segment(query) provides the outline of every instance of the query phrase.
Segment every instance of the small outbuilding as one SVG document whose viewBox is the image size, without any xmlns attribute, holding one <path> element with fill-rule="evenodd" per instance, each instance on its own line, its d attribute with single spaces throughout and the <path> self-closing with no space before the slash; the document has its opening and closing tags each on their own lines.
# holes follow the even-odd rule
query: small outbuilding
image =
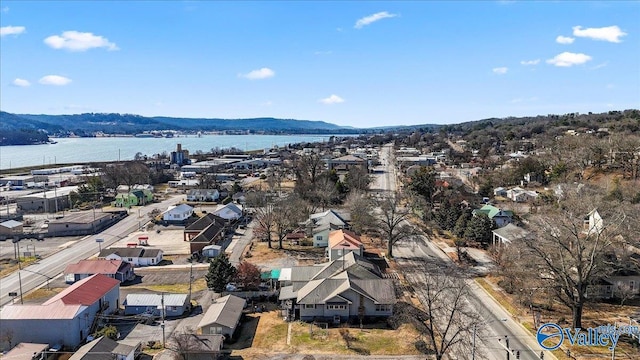
<svg viewBox="0 0 640 360">
<path fill-rule="evenodd" d="M 123 304 L 124 306 L 125 315 L 130 315 L 147 314 L 161 316 L 163 307 L 164 306 L 166 317 L 174 317 L 181 316 L 191 311 L 191 306 L 190 299 L 188 294 L 156 294 L 148 293 L 146 294 L 129 294 L 127 295 Z"/>
</svg>

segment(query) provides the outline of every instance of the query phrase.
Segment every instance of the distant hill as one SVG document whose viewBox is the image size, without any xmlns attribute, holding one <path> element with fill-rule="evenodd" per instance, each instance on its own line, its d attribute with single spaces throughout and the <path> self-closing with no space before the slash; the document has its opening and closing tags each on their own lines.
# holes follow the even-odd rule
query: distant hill
<svg viewBox="0 0 640 360">
<path fill-rule="evenodd" d="M 70 115 L 48 115 L 14 114 L 0 111 L 0 129 L 2 133 L 0 145 L 12 145 L 37 143 L 47 140 L 46 135 L 53 136 L 67 136 L 73 134 L 77 136 L 93 136 L 98 132 L 121 135 L 131 135 L 148 131 L 156 131 L 171 130 L 191 132 L 206 131 L 250 131 L 255 133 L 276 134 L 294 134 L 298 133 L 317 134 L 336 134 L 359 133 L 358 129 L 344 127 L 321 121 L 267 118 L 233 119 L 180 118 L 168 117 L 147 117 L 130 114 L 100 113 L 90 113 Z M 40 137 L 34 138 L 33 133 L 39 133 Z"/>
</svg>

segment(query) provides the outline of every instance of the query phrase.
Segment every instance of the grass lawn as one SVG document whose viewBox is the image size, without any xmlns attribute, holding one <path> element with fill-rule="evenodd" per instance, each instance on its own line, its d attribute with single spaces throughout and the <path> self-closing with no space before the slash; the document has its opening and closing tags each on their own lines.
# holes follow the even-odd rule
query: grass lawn
<svg viewBox="0 0 640 360">
<path fill-rule="evenodd" d="M 13 259 L 3 259 L 0 263 L 0 278 L 11 274 L 19 270 L 18 262 Z M 22 267 L 26 267 L 39 260 L 35 257 L 21 257 L 20 260 L 21 260 L 20 265 Z"/>
<path fill-rule="evenodd" d="M 153 291 L 157 292 L 178 293 L 187 293 L 189 290 L 189 283 L 165 284 L 151 285 L 147 285 L 143 284 L 139 284 L 128 286 L 128 288 L 144 288 Z M 206 281 L 203 277 L 192 281 L 192 292 L 196 292 L 201 291 L 207 289 Z"/>
</svg>

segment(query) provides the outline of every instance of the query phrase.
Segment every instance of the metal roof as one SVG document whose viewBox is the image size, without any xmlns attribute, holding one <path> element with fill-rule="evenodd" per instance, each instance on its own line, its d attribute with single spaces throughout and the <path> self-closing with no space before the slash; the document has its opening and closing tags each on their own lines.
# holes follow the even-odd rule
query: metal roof
<svg viewBox="0 0 640 360">
<path fill-rule="evenodd" d="M 48 305 L 60 300 L 67 305 L 92 305 L 104 296 L 108 292 L 114 288 L 119 287 L 120 281 L 101 274 L 96 274 L 79 281 L 69 287 L 56 295 L 42 305 Z"/>
<path fill-rule="evenodd" d="M 0 319 L 5 320 L 43 320 L 66 319 L 73 319 L 87 307 L 82 305 L 66 305 L 60 300 L 44 305 L 5 305 L 0 311 Z"/>
<path fill-rule="evenodd" d="M 97 257 L 103 258 L 108 256 L 112 254 L 116 254 L 120 257 L 133 258 L 143 257 L 144 252 L 145 248 L 141 247 L 128 247 L 124 248 L 116 248 L 102 249 Z"/>
<path fill-rule="evenodd" d="M 231 295 L 227 295 L 227 296 L 217 299 L 209 308 L 198 325 L 198 329 L 211 324 L 216 324 L 231 328 L 235 328 L 236 325 L 241 315 L 246 302 L 244 299 Z"/>
<path fill-rule="evenodd" d="M 164 297 L 164 303 L 165 307 L 168 306 L 184 306 L 189 300 L 188 294 L 163 294 L 165 295 L 148 293 L 144 294 L 140 293 L 141 294 L 128 294 L 123 304 L 125 306 L 154 306 L 160 308 L 162 307 L 162 298 Z"/>
<path fill-rule="evenodd" d="M 49 344 L 29 343 L 19 343 L 8 352 L 1 357 L 5 360 L 31 360 L 35 357 L 33 356 L 41 353 L 49 348 Z"/>
<path fill-rule="evenodd" d="M 82 260 L 75 264 L 68 264 L 64 271 L 64 274 L 113 274 L 117 273 L 119 269 L 123 266 L 123 260 L 118 260 L 97 259 L 93 260 Z"/>
<path fill-rule="evenodd" d="M 358 250 L 363 245 L 360 239 L 360 237 L 353 232 L 346 230 L 341 229 L 329 232 L 329 248 L 334 249 L 349 249 Z"/>
<path fill-rule="evenodd" d="M 23 223 L 15 220 L 10 220 L 0 223 L 0 226 L 10 229 L 23 225 Z"/>
</svg>

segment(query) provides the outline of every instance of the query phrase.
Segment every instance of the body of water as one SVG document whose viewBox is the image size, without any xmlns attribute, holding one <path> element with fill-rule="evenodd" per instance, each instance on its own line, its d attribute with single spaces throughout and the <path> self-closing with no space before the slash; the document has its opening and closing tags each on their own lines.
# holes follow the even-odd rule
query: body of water
<svg viewBox="0 0 640 360">
<path fill-rule="evenodd" d="M 207 152 L 214 148 L 227 148 L 234 147 L 244 150 L 251 150 L 268 149 L 275 145 L 282 146 L 293 143 L 308 142 L 320 142 L 327 141 L 331 135 L 204 135 L 200 137 L 193 135 L 187 136 L 181 135 L 180 137 L 166 138 L 107 137 L 101 138 L 64 138 L 54 139 L 57 144 L 11 146 L 0 146 L 0 170 L 13 168 L 42 165 L 47 167 L 59 164 L 124 160 L 133 160 L 138 152 L 150 156 L 160 153 L 175 151 L 177 144 L 182 144 L 182 148 L 189 151 L 191 155 L 199 150 Z"/>
</svg>

